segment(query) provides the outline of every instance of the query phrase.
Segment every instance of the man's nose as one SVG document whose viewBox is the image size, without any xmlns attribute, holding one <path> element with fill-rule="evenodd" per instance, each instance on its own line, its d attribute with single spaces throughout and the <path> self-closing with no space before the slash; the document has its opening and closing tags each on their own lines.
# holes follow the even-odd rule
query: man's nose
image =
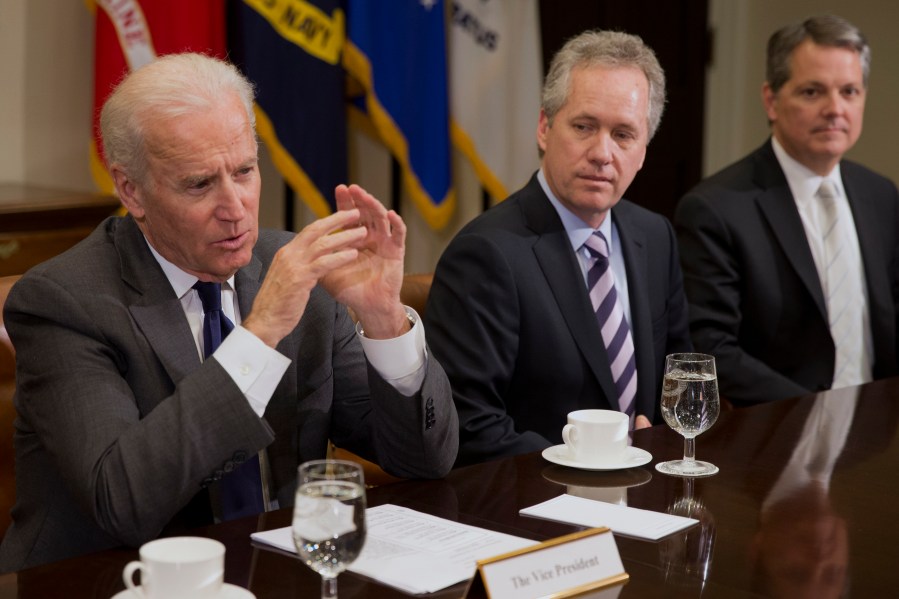
<svg viewBox="0 0 899 599">
<path fill-rule="evenodd" d="M 222 187 L 216 214 L 219 219 L 229 221 L 238 221 L 244 218 L 246 214 L 246 209 L 243 196 L 244 192 L 241 187 L 232 181 L 227 181 Z"/>
<path fill-rule="evenodd" d="M 612 159 L 612 145 L 613 143 L 609 134 L 605 132 L 600 132 L 595 137 L 588 150 L 588 160 L 600 164 L 608 164 Z"/>
</svg>

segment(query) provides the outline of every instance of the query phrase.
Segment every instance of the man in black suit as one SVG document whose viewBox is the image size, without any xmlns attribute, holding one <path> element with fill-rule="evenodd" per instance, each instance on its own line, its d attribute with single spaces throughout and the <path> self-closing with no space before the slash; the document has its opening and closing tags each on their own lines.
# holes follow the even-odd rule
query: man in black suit
<svg viewBox="0 0 899 599">
<path fill-rule="evenodd" d="M 852 385 L 899 373 L 897 366 L 897 303 L 899 299 L 899 196 L 893 182 L 843 157 L 861 134 L 871 52 L 860 30 L 837 16 L 821 16 L 782 28 L 768 40 L 767 79 L 762 88 L 762 98 L 773 136 L 758 150 L 699 184 L 681 200 L 675 218 L 690 309 L 691 332 L 696 349 L 716 355 L 721 394 L 737 405 L 770 401 L 825 389 Z M 828 220 L 827 195 L 820 194 L 825 185 L 833 190 L 835 218 Z M 842 238 L 835 248 L 829 244 L 833 235 Z"/>
<path fill-rule="evenodd" d="M 588 31 L 572 39 L 555 56 L 545 83 L 536 136 L 543 164 L 525 187 L 468 224 L 452 241 L 438 263 L 425 314 L 429 344 L 450 378 L 460 419 L 460 465 L 542 449 L 559 443 L 568 412 L 583 408 L 621 409 L 631 415 L 632 427 L 645 427 L 657 420 L 663 362 L 666 354 L 690 349 L 685 301 L 673 230 L 667 219 L 621 199 L 645 159 L 646 147 L 659 125 L 665 99 L 664 74 L 651 49 L 635 36 L 616 32 Z M 607 348 L 588 289 L 594 287 L 594 265 L 609 264 L 596 287 L 611 273 L 617 298 L 607 293 L 598 308 L 620 337 Z M 609 257 L 604 263 L 587 245 L 599 232 Z"/>
</svg>

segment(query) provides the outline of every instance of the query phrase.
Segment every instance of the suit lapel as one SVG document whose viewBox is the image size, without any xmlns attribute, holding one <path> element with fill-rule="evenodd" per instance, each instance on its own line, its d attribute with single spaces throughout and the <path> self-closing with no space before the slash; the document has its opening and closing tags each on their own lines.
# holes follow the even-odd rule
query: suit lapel
<svg viewBox="0 0 899 599">
<path fill-rule="evenodd" d="M 534 176 L 529 185 L 531 193 L 524 195 L 521 203 L 527 226 L 540 236 L 533 248 L 536 259 L 572 336 L 591 368 L 606 396 L 614 406 L 617 395 L 606 352 L 595 316 L 587 294 L 585 284 L 577 258 L 574 254 L 568 237 L 557 213 Z"/>
<path fill-rule="evenodd" d="M 754 158 L 761 163 L 754 170 L 759 174 L 756 182 L 762 192 L 756 199 L 757 205 L 773 232 L 787 259 L 811 295 L 822 317 L 827 321 L 825 301 L 818 274 L 808 243 L 804 228 L 786 179 L 777 161 L 769 141 Z"/>
<path fill-rule="evenodd" d="M 628 216 L 629 204 L 620 202 L 611 212 L 618 234 L 624 258 L 631 315 L 630 324 L 633 339 L 638 380 L 636 404 L 637 413 L 646 413 L 646 406 L 641 400 L 648 396 L 652 405 L 656 400 L 650 396 L 655 388 L 656 367 L 653 352 L 652 321 L 649 298 L 651 297 L 650 283 L 646 277 L 648 259 L 644 232 L 633 225 Z"/>
<path fill-rule="evenodd" d="M 136 296 L 129 309 L 134 319 L 173 382 L 177 383 L 188 373 L 200 365 L 200 359 L 186 318 L 180 303 L 161 268 L 151 253 L 141 232 L 131 217 L 124 218 L 115 233 L 115 242 L 120 259 L 122 280 L 135 291 Z"/>
</svg>

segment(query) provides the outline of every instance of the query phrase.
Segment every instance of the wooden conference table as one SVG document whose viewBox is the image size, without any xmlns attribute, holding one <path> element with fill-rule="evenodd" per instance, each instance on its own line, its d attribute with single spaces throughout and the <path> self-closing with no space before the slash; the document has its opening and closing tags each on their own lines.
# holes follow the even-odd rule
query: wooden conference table
<svg viewBox="0 0 899 599">
<path fill-rule="evenodd" d="M 630 580 L 617 594 L 621 599 L 664 597 L 823 597 L 834 596 L 873 597 L 894 596 L 899 585 L 899 514 L 896 498 L 899 493 L 899 378 L 858 387 L 722 413 L 716 425 L 697 439 L 697 456 L 721 467 L 718 475 L 690 482 L 656 473 L 654 463 L 682 456 L 683 439 L 664 425 L 634 433 L 634 444 L 652 453 L 653 461 L 643 467 L 613 472 L 580 471 L 550 464 L 537 453 L 455 470 L 443 480 L 401 482 L 369 490 L 369 505 L 392 503 L 469 524 L 542 541 L 580 528 L 518 515 L 519 510 L 566 492 L 627 502 L 629 506 L 663 512 L 674 510 L 685 496 L 692 496 L 693 514 L 702 524 L 654 543 L 615 535 Z M 250 588 L 258 599 L 319 596 L 319 577 L 294 558 L 250 545 L 250 532 L 289 525 L 291 512 L 285 510 L 197 530 L 197 534 L 216 538 L 226 543 L 226 582 Z M 112 550 L 0 576 L 0 599 L 107 598 L 122 590 L 122 566 L 138 556 L 135 549 Z M 404 593 L 346 572 L 339 577 L 340 598 L 405 597 Z M 833 449 L 831 459 L 809 458 L 816 443 Z M 802 473 L 808 463 L 824 464 L 830 474 L 811 476 Z M 436 593 L 435 597 L 462 597 L 464 583 Z"/>
</svg>

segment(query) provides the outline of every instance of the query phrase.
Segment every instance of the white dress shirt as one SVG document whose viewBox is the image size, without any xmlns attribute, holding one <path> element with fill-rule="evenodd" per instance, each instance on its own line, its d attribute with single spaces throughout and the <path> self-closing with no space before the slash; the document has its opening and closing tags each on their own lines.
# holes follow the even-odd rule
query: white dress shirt
<svg viewBox="0 0 899 599">
<path fill-rule="evenodd" d="M 220 363 L 242 391 L 255 412 L 262 418 L 269 401 L 290 363 L 290 359 L 268 346 L 248 330 L 241 326 L 242 318 L 234 289 L 234 276 L 222 284 L 222 311 L 236 326 L 211 357 Z M 413 316 L 415 323 L 410 331 L 396 338 L 383 340 L 369 339 L 362 335 L 360 326 L 355 327 L 366 357 L 381 377 L 404 395 L 412 395 L 420 389 L 426 372 L 427 355 L 423 326 L 417 313 L 407 306 L 406 311 Z M 203 356 L 203 313 L 202 304 L 193 286 L 198 279 L 162 257 L 148 242 L 148 246 L 163 270 L 180 302 L 189 323 L 201 361 Z"/>
<path fill-rule="evenodd" d="M 584 247 L 584 243 L 595 231 L 560 202 L 554 195 L 546 181 L 542 168 L 537 173 L 538 181 L 555 209 L 559 215 L 580 264 L 586 289 L 587 281 L 587 272 L 592 260 L 588 250 Z M 623 253 L 619 236 L 610 211 L 598 230 L 602 233 L 608 242 L 609 260 L 614 277 L 616 293 L 628 323 L 632 323 L 627 279 Z"/>
<path fill-rule="evenodd" d="M 824 178 L 833 182 L 837 195 L 838 225 L 847 243 L 842 249 L 852 266 L 849 271 L 849 283 L 861 303 L 861 320 L 858 324 L 859 333 L 862 337 L 862 350 L 854 363 L 847 366 L 842 379 L 833 381 L 836 387 L 855 385 L 872 381 L 873 343 L 870 322 L 868 294 L 863 263 L 853 216 L 842 181 L 839 164 L 825 177 L 818 175 L 788 155 L 776 139 L 772 137 L 773 150 L 784 173 L 800 215 L 808 244 L 823 288 L 826 275 L 823 234 L 818 223 L 823 221 L 820 214 L 820 200 L 815 196 Z"/>
</svg>

